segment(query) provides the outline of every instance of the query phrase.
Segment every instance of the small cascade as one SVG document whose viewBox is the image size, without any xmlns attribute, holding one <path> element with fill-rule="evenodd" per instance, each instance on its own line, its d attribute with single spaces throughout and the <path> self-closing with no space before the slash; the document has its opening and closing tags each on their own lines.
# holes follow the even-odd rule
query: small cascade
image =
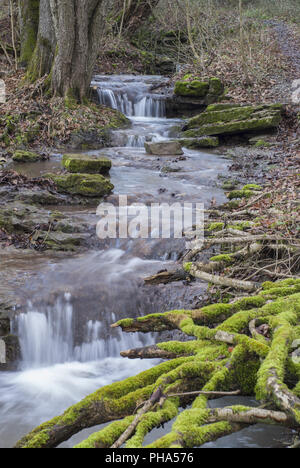
<svg viewBox="0 0 300 468">
<path fill-rule="evenodd" d="M 164 81 L 164 78 L 160 77 L 139 76 L 123 75 L 111 77 L 104 75 L 95 77 L 95 81 L 91 84 L 97 89 L 100 104 L 107 106 L 120 111 L 129 117 L 160 118 L 165 118 L 166 113 L 165 96 L 151 93 L 152 87 Z"/>
<path fill-rule="evenodd" d="M 71 303 L 71 294 L 65 294 L 63 298 L 57 299 L 54 305 L 46 307 L 46 309 L 41 311 L 36 309 L 30 304 L 29 304 L 27 313 L 23 313 L 16 317 L 15 328 L 19 336 L 22 354 L 21 369 L 28 369 L 45 367 L 72 362 L 79 362 L 86 363 L 96 361 L 110 357 L 118 357 L 121 349 L 126 349 L 132 346 L 132 337 L 117 331 L 106 340 L 102 322 L 89 320 L 86 324 L 83 336 L 83 342 L 79 345 L 75 345 L 74 333 L 75 328 L 73 307 Z M 144 346 L 137 335 L 134 345 L 139 346 Z"/>
<path fill-rule="evenodd" d="M 144 96 L 139 102 L 134 105 L 134 116 L 139 117 L 148 117 L 161 118 L 165 117 L 166 113 L 166 109 L 165 102 L 161 99 L 156 97 L 148 96 Z"/>
<path fill-rule="evenodd" d="M 128 135 L 127 141 L 126 143 L 126 147 L 143 148 L 146 141 L 146 137 L 145 136 L 133 135 Z"/>
</svg>

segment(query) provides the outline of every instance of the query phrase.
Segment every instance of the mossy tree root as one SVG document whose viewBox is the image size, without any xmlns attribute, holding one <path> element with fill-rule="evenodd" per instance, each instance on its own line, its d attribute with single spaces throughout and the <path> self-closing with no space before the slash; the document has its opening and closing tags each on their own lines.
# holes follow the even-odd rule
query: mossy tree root
<svg viewBox="0 0 300 468">
<path fill-rule="evenodd" d="M 152 443 L 149 448 L 183 448 L 200 446 L 207 442 L 240 430 L 248 425 L 259 423 L 276 424 L 300 430 L 300 365 L 291 358 L 294 340 L 300 337 L 300 279 L 289 279 L 276 283 L 266 282 L 261 292 L 255 296 L 241 299 L 231 304 L 217 304 L 191 311 L 182 310 L 150 315 L 142 318 L 122 320 L 113 326 L 120 326 L 126 331 L 147 331 L 177 328 L 197 339 L 186 342 L 169 342 L 157 344 L 154 348 L 157 353 L 162 351 L 167 359 L 176 356 L 184 356 L 169 360 L 141 374 L 103 388 L 69 409 L 65 413 L 42 425 L 23 438 L 16 446 L 32 448 L 55 447 L 82 429 L 108 422 L 112 423 L 78 445 L 78 448 L 114 446 L 119 438 L 126 443 L 126 447 L 141 447 L 148 432 L 165 422 L 176 418 L 170 433 Z M 209 409 L 207 405 L 209 398 L 216 398 L 218 392 L 231 392 L 238 391 L 243 395 L 253 396 L 271 406 L 272 410 L 257 408 L 235 406 L 227 408 Z M 159 403 L 144 405 L 159 388 L 162 397 Z M 255 327 L 257 323 L 264 324 L 268 335 L 261 336 Z M 178 415 L 178 407 L 192 404 L 191 408 L 185 410 Z M 145 410 L 138 417 L 134 414 L 142 404 Z M 250 333 L 249 327 L 256 332 Z"/>
</svg>

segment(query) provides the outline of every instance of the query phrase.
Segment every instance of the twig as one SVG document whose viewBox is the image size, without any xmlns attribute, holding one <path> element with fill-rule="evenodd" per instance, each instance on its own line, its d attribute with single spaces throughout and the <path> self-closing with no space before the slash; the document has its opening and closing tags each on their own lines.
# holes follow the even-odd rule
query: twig
<svg viewBox="0 0 300 468">
<path fill-rule="evenodd" d="M 132 434 L 135 430 L 143 415 L 147 412 L 158 402 L 159 402 L 162 396 L 162 391 L 160 387 L 152 394 L 152 395 L 149 400 L 146 401 L 143 407 L 136 416 L 134 420 L 126 430 L 119 438 L 110 448 L 115 449 L 121 447 Z"/>
</svg>

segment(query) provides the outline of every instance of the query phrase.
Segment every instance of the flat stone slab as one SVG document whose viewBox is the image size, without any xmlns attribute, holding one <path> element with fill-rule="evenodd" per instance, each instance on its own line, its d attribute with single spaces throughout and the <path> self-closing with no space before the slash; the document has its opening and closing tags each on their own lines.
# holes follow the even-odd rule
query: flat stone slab
<svg viewBox="0 0 300 468">
<path fill-rule="evenodd" d="M 214 148 L 218 147 L 220 143 L 218 137 L 206 136 L 205 137 L 181 139 L 180 141 L 183 146 L 190 149 L 207 148 Z"/>
<path fill-rule="evenodd" d="M 21 150 L 16 150 L 12 157 L 13 161 L 21 163 L 30 163 L 39 161 L 45 159 L 40 154 L 33 152 Z"/>
<path fill-rule="evenodd" d="M 205 136 L 230 135 L 251 132 L 258 132 L 277 128 L 282 119 L 283 106 L 279 104 L 270 105 L 248 106 L 224 105 L 221 104 L 209 106 L 206 111 L 191 119 L 189 121 L 185 128 L 184 136 L 188 138 L 195 138 Z"/>
<path fill-rule="evenodd" d="M 161 142 L 149 143 L 145 143 L 145 148 L 147 153 L 151 155 L 162 156 L 179 156 L 184 154 L 181 144 L 179 141 L 163 141 Z"/>
<path fill-rule="evenodd" d="M 58 191 L 63 193 L 67 193 L 73 195 L 78 195 L 86 197 L 101 197 L 110 193 L 114 189 L 114 185 L 106 178 L 102 175 L 98 174 L 82 174 L 75 173 L 71 174 L 48 174 L 44 176 L 52 180 L 53 180 L 56 185 Z"/>
<path fill-rule="evenodd" d="M 94 174 L 108 174 L 112 166 L 111 160 L 105 157 L 100 157 L 96 155 L 80 154 L 65 154 L 62 160 L 62 164 L 67 171 L 71 173 Z"/>
</svg>

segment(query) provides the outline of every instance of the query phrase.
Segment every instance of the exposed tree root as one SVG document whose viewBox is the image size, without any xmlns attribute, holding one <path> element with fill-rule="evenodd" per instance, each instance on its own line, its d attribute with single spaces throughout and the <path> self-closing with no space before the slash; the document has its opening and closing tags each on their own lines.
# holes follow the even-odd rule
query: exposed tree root
<svg viewBox="0 0 300 468">
<path fill-rule="evenodd" d="M 113 326 L 120 326 L 125 331 L 153 331 L 176 328 L 193 337 L 194 341 L 160 343 L 153 347 L 127 351 L 122 355 L 132 357 L 150 357 L 159 356 L 169 360 L 141 374 L 103 388 L 69 409 L 62 415 L 34 430 L 18 443 L 16 447 L 54 447 L 83 429 L 106 422 L 115 421 L 79 444 L 77 448 L 98 447 L 119 447 L 125 443 L 127 447 L 142 447 L 147 433 L 164 422 L 176 418 L 170 433 L 152 443 L 150 448 L 173 447 L 194 447 L 240 430 L 248 425 L 259 423 L 276 424 L 300 430 L 300 400 L 296 390 L 300 375 L 300 366 L 291 359 L 293 341 L 300 336 L 300 280 L 295 279 L 274 283 L 266 282 L 257 296 L 243 298 L 231 304 L 217 304 L 190 311 L 182 310 L 150 315 L 136 319 L 124 319 Z M 272 405 L 272 410 L 237 406 L 226 408 L 208 409 L 207 400 L 229 392 L 251 395 Z M 269 338 L 257 332 L 258 324 L 266 324 Z M 179 406 L 193 405 L 178 415 Z M 249 337 L 249 326 L 253 333 Z"/>
</svg>

